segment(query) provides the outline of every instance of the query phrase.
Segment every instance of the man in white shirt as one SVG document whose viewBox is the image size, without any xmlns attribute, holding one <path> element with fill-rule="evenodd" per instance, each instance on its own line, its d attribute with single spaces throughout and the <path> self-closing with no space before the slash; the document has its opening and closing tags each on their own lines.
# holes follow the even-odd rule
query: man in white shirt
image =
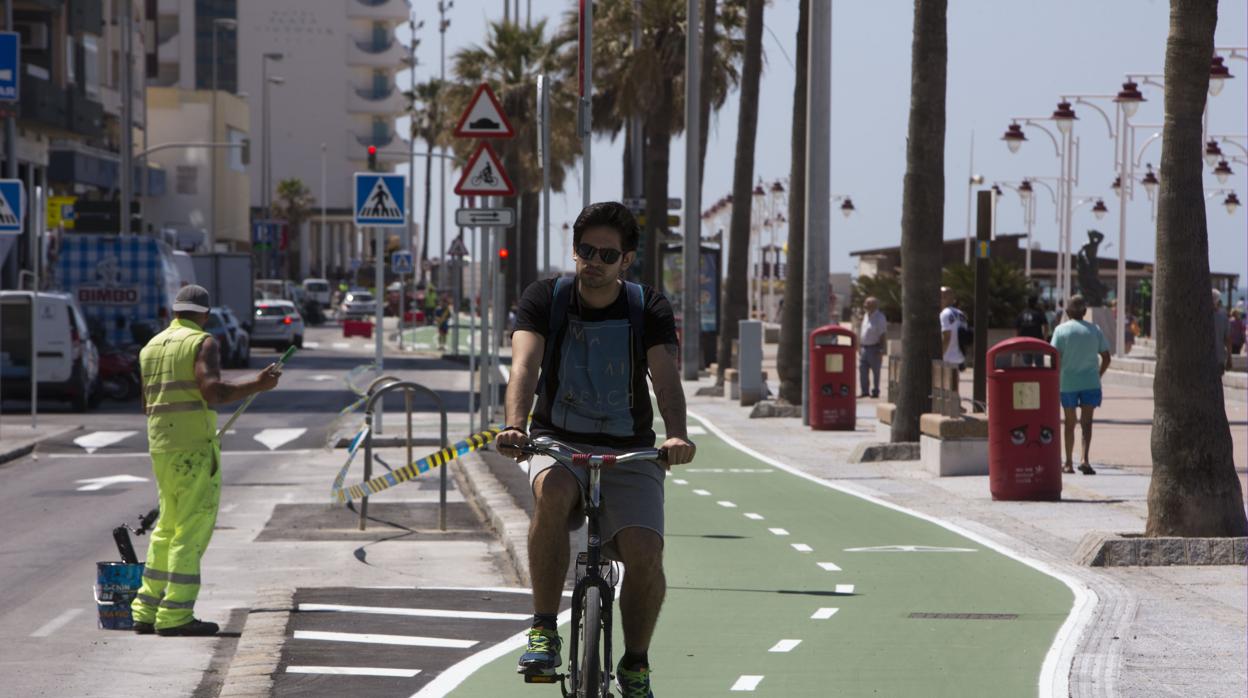
<svg viewBox="0 0 1248 698">
<path fill-rule="evenodd" d="M 865 300 L 863 306 L 863 317 L 859 333 L 860 354 L 859 359 L 860 397 L 879 397 L 880 374 L 886 339 L 887 323 L 886 317 L 879 309 L 878 299 L 870 295 Z M 870 374 L 874 375 L 874 388 L 868 391 Z"/>
<path fill-rule="evenodd" d="M 965 367 L 965 358 L 958 341 L 959 330 L 965 327 L 965 316 L 956 306 L 956 297 L 951 288 L 946 286 L 941 288 L 941 302 L 942 310 L 939 316 L 942 340 L 942 361 L 959 366 L 959 370 Z"/>
</svg>

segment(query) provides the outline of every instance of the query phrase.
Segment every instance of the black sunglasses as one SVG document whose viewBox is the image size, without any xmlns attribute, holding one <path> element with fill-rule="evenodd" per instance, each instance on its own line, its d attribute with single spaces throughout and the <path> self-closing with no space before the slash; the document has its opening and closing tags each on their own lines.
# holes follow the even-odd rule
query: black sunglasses
<svg viewBox="0 0 1248 698">
<path fill-rule="evenodd" d="M 575 250 L 578 257 L 584 261 L 590 262 L 596 254 L 604 264 L 614 264 L 624 253 L 620 250 L 608 248 L 598 248 L 583 242 L 576 245 Z"/>
</svg>

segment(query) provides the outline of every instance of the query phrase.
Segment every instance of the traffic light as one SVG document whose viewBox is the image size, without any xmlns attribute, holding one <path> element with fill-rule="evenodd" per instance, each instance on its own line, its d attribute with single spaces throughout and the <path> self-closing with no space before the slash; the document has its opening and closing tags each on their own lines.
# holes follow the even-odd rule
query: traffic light
<svg viewBox="0 0 1248 698">
<path fill-rule="evenodd" d="M 368 154 L 368 171 L 377 171 L 377 148 L 373 145 L 369 145 L 367 150 Z"/>
<path fill-rule="evenodd" d="M 507 263 L 509 256 L 509 252 L 507 248 L 504 247 L 499 249 L 498 256 L 499 268 L 500 272 L 506 269 Z"/>
</svg>

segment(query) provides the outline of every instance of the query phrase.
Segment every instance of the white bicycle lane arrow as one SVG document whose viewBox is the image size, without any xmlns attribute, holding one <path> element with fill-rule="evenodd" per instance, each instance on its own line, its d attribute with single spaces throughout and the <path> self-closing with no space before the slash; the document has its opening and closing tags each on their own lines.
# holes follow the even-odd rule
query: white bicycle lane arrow
<svg viewBox="0 0 1248 698">
<path fill-rule="evenodd" d="M 137 434 L 137 431 L 95 431 L 88 434 L 78 437 L 73 440 L 74 444 L 86 450 L 87 454 L 92 454 L 97 450 L 117 443 Z"/>
<path fill-rule="evenodd" d="M 308 430 L 305 428 L 268 428 L 260 431 L 253 436 L 254 439 L 264 445 L 270 450 L 274 450 L 302 436 Z"/>
<path fill-rule="evenodd" d="M 126 483 L 148 482 L 147 478 L 123 474 L 117 475 L 76 480 L 77 483 L 87 483 L 82 486 L 77 488 L 77 491 L 96 491 L 101 490 L 111 485 Z"/>
</svg>

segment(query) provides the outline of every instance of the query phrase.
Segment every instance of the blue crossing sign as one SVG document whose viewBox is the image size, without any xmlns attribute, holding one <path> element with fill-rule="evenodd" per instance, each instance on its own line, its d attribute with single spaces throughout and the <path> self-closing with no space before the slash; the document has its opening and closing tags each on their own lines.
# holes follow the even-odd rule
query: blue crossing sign
<svg viewBox="0 0 1248 698">
<path fill-rule="evenodd" d="M 413 256 L 411 251 L 407 250 L 400 250 L 393 253 L 391 257 L 391 267 L 394 274 L 405 275 L 413 273 Z"/>
<path fill-rule="evenodd" d="M 21 233 L 25 210 L 24 184 L 22 180 L 16 179 L 0 179 L 0 235 Z"/>
<path fill-rule="evenodd" d="M 20 34 L 16 32 L 0 32 L 0 102 L 15 102 L 19 100 L 20 92 Z"/>
<path fill-rule="evenodd" d="M 356 225 L 392 227 L 401 227 L 406 225 L 407 209 L 406 193 L 407 176 L 403 174 L 387 174 L 368 172 L 355 172 L 354 221 Z"/>
</svg>

